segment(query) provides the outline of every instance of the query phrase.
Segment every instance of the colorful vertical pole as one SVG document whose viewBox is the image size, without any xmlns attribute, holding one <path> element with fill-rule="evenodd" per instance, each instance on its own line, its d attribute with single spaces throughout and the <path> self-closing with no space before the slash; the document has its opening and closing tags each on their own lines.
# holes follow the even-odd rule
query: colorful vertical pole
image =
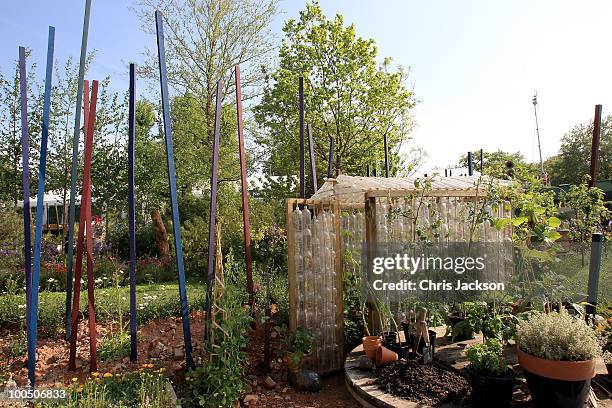
<svg viewBox="0 0 612 408">
<path fill-rule="evenodd" d="M 93 285 L 93 241 L 91 223 L 91 163 L 93 151 L 93 135 L 95 127 L 95 121 L 98 85 L 98 81 L 92 81 L 91 107 L 89 97 L 89 82 L 84 80 L 84 85 L 85 141 L 83 186 L 77 243 L 75 274 L 74 298 L 72 307 L 71 326 L 76 329 L 71 331 L 70 342 L 69 370 L 74 370 L 76 366 L 76 348 L 78 321 L 80 306 L 80 299 L 83 252 L 87 251 L 88 299 L 88 305 L 90 336 L 90 348 L 91 362 L 90 367 L 93 372 L 97 369 L 96 347 L 95 313 L 93 305 L 94 300 Z"/>
<path fill-rule="evenodd" d="M 591 150 L 590 167 L 590 176 L 589 187 L 594 187 L 596 182 L 598 165 L 599 157 L 599 147 L 600 139 L 601 127 L 602 105 L 595 105 L 594 124 L 592 138 Z"/>
<path fill-rule="evenodd" d="M 250 232 L 249 205 L 249 195 L 247 182 L 245 145 L 243 129 L 243 115 L 241 87 L 240 66 L 236 64 L 235 71 L 236 99 L 239 149 L 239 153 L 241 172 L 242 201 L 244 230 L 247 289 L 249 296 L 249 304 L 252 311 L 254 306 L 254 287 L 252 273 L 252 262 Z"/>
<path fill-rule="evenodd" d="M 312 133 L 312 128 L 310 124 L 307 124 L 307 128 L 309 144 L 309 156 L 311 168 L 311 174 L 313 189 L 313 195 L 318 190 L 317 179 L 316 168 L 316 164 L 314 152 L 314 145 Z"/>
<path fill-rule="evenodd" d="M 384 136 L 384 149 L 385 169 L 385 177 L 389 178 L 389 173 L 390 173 L 389 169 L 390 167 L 389 163 L 388 140 L 386 133 Z"/>
<path fill-rule="evenodd" d="M 299 133 L 300 143 L 299 147 L 300 171 L 300 198 L 305 198 L 305 147 L 304 124 L 304 94 L 303 77 L 299 77 L 299 88 L 298 92 L 299 106 Z"/>
<path fill-rule="evenodd" d="M 473 155 L 471 151 L 470 151 L 468 152 L 467 153 L 467 157 L 468 171 L 468 175 L 471 176 L 473 175 Z"/>
<path fill-rule="evenodd" d="M 191 336 L 184 267 L 178 208 L 174 160 L 169 97 L 167 79 L 167 71 L 165 59 L 165 50 L 163 28 L 163 17 L 160 11 L 155 11 L 156 26 L 161 90 L 163 114 L 164 129 L 167 157 L 168 173 L 170 189 L 170 193 L 177 267 L 179 278 L 179 289 L 186 361 L 188 367 L 194 367 L 192 352 Z"/>
<path fill-rule="evenodd" d="M 86 238 L 87 260 L 88 314 L 90 345 L 90 371 L 97 371 L 97 354 L 96 350 L 97 336 L 95 314 L 94 281 L 93 268 L 94 264 L 93 251 L 93 239 L 92 216 L 91 204 L 92 200 L 91 195 L 91 166 L 93 151 L 93 138 L 95 129 L 96 111 L 96 106 L 98 90 L 98 81 L 94 80 L 92 86 L 91 104 L 89 109 L 88 128 L 87 138 L 85 142 L 84 163 L 84 182 L 83 191 L 87 193 L 86 200 Z"/>
<path fill-rule="evenodd" d="M 334 138 L 330 136 L 329 139 L 329 147 L 328 166 L 327 178 L 332 178 L 333 176 L 333 165 L 334 145 Z"/>
<path fill-rule="evenodd" d="M 68 244 L 67 261 L 66 288 L 66 302 L 65 319 L 66 331 L 65 338 L 69 340 L 71 329 L 71 300 L 73 283 L 74 231 L 74 226 L 76 211 L 76 192 L 78 161 L 78 153 L 80 129 L 81 110 L 87 52 L 88 33 L 90 16 L 91 0 L 85 0 L 85 8 L 83 26 L 77 87 L 77 94 L 75 112 L 75 120 L 73 134 L 72 159 L 71 176 L 71 186 L 69 204 Z"/>
<path fill-rule="evenodd" d="M 32 266 L 31 263 L 31 216 L 29 196 L 30 183 L 29 168 L 29 133 L 27 113 L 27 84 L 26 61 L 26 51 L 24 47 L 19 47 L 20 92 L 21 102 L 21 122 L 22 144 L 22 159 L 23 175 L 22 179 L 23 199 L 24 240 L 24 263 L 26 287 L 26 330 L 29 331 L 30 325 L 31 293 Z"/>
<path fill-rule="evenodd" d="M 130 64 L 129 79 L 129 95 L 128 140 L 128 213 L 129 243 L 130 259 L 129 263 L 130 283 L 130 336 L 131 340 L 130 359 L 133 362 L 137 360 L 137 336 L 136 313 L 136 289 L 135 276 L 136 254 L 135 203 L 135 194 L 134 190 L 135 182 L 135 137 L 136 121 L 135 116 L 136 94 L 136 81 L 135 64 Z"/>
<path fill-rule="evenodd" d="M 31 387 L 35 387 L 36 345 L 37 339 L 38 309 L 39 285 L 42 241 L 43 217 L 46 168 L 48 133 L 49 135 L 49 122 L 51 98 L 55 27 L 49 26 L 48 43 L 44 92 L 42 125 L 40 155 L 40 161 L 38 181 L 38 188 L 35 235 L 33 271 L 32 276 L 30 322 L 27 339 L 28 343 L 28 375 Z"/>
<path fill-rule="evenodd" d="M 219 141 L 221 114 L 221 104 L 222 98 L 221 83 L 220 79 L 217 83 L 216 92 L 215 117 L 214 128 L 212 168 L 211 175 L 211 189 L 210 208 L 209 225 L 208 248 L 208 262 L 206 308 L 206 314 L 205 339 L 208 339 L 209 334 L 212 309 L 212 289 L 214 284 L 215 276 L 215 230 L 217 206 L 217 193 L 218 171 Z"/>
</svg>

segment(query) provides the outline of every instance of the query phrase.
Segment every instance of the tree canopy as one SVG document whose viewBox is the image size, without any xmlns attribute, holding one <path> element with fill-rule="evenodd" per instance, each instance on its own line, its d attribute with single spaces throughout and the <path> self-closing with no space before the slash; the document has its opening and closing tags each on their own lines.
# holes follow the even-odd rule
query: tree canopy
<svg viewBox="0 0 612 408">
<path fill-rule="evenodd" d="M 354 25 L 346 25 L 342 16 L 326 17 L 318 3 L 314 2 L 301 11 L 298 19 L 288 19 L 283 28 L 284 38 L 280 47 L 278 68 L 267 73 L 267 83 L 264 87 L 261 103 L 255 107 L 255 118 L 261 130 L 257 139 L 265 153 L 265 171 L 273 175 L 297 175 L 299 161 L 298 78 L 304 76 L 305 119 L 312 127 L 315 154 L 321 176 L 326 173 L 329 139 L 333 138 L 335 146 L 333 164 L 335 170 L 350 174 L 363 174 L 366 164 L 384 160 L 383 136 L 388 136 L 392 171 L 396 171 L 401 165 L 399 146 L 408 140 L 413 123 L 410 114 L 416 102 L 413 93 L 406 86 L 408 72 L 401 67 L 393 68 L 391 59 L 385 58 L 380 65 L 377 61 L 378 51 L 374 40 L 358 37 Z"/>
</svg>

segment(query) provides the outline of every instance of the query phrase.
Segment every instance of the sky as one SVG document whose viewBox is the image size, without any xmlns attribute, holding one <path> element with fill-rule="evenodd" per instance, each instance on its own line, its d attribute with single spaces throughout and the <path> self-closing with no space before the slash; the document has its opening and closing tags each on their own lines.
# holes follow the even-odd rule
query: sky
<svg viewBox="0 0 612 408">
<path fill-rule="evenodd" d="M 542 152 L 545 158 L 558 153 L 561 136 L 575 124 L 592 120 L 595 104 L 603 104 L 604 116 L 612 106 L 612 55 L 607 50 L 606 40 L 612 37 L 612 2 L 605 0 L 582 2 L 567 0 L 512 1 L 456 0 L 321 0 L 321 4 L 328 17 L 340 12 L 348 23 L 354 23 L 359 36 L 376 39 L 380 59 L 391 56 L 395 63 L 410 68 L 411 74 L 407 85 L 413 88 L 419 102 L 413 113 L 416 127 L 406 149 L 417 146 L 425 150 L 427 159 L 421 170 L 455 164 L 460 155 L 471 149 L 521 151 L 528 161 L 538 161 L 532 96 L 537 89 Z M 45 58 L 48 25 L 56 26 L 56 57 L 63 61 L 69 54 L 78 59 L 85 0 L 22 0 L 5 2 L 0 18 L 0 67 L 4 72 L 18 56 L 18 45 L 25 45 L 33 50 L 33 58 L 42 68 Z M 129 7 L 131 0 L 92 0 L 89 49 L 97 49 L 97 57 L 88 77 L 99 78 L 111 75 L 115 89 L 127 89 L 127 62 L 141 62 L 144 47 L 155 48 L 155 38 L 141 32 L 139 22 Z M 274 21 L 272 28 L 280 41 L 283 21 L 298 14 L 306 0 L 286 0 L 281 3 L 282 12 Z"/>
</svg>

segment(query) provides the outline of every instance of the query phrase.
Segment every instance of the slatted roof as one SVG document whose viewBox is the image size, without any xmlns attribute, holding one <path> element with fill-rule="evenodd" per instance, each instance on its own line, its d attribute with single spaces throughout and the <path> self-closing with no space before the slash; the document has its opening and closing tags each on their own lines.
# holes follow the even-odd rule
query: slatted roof
<svg viewBox="0 0 612 408">
<path fill-rule="evenodd" d="M 315 201 L 336 199 L 345 204 L 354 204 L 363 203 L 366 195 L 373 196 L 384 196 L 388 194 L 402 195 L 421 190 L 414 185 L 417 179 L 423 180 L 423 177 L 367 177 L 340 175 L 337 177 L 326 181 L 310 199 Z M 472 176 L 459 176 L 451 177 L 435 176 L 432 180 L 431 193 L 439 196 L 452 195 L 473 196 L 479 194 L 491 179 L 486 176 L 476 175 Z M 495 179 L 494 182 L 500 184 L 506 184 L 510 182 Z M 479 192 L 476 187 L 481 176 Z"/>
</svg>

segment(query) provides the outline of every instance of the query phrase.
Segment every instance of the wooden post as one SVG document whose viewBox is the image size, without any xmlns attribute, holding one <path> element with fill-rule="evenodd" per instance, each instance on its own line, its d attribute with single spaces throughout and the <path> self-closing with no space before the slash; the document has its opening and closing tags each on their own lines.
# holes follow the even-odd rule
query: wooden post
<svg viewBox="0 0 612 408">
<path fill-rule="evenodd" d="M 292 333 L 297 327 L 297 309 L 298 305 L 297 298 L 297 280 L 295 264 L 295 247 L 293 217 L 292 219 L 294 199 L 287 199 L 287 213 L 286 224 L 287 228 L 288 272 L 289 309 L 289 329 Z"/>
<path fill-rule="evenodd" d="M 590 168 L 590 176 L 589 187 L 594 187 L 596 183 L 597 173 L 598 169 L 599 151 L 599 147 L 601 128 L 601 123 L 602 105 L 595 105 L 594 125 L 592 139 L 591 151 Z"/>
<path fill-rule="evenodd" d="M 337 360 L 334 369 L 341 369 L 344 363 L 345 349 L 344 330 L 343 275 L 342 248 L 342 227 L 341 219 L 342 215 L 340 209 L 340 204 L 338 200 L 334 200 L 332 205 L 335 218 L 335 270 L 336 302 L 336 324 L 337 330 L 336 335 L 337 343 L 339 347 L 339 351 L 337 354 Z"/>
<path fill-rule="evenodd" d="M 134 189 L 135 181 L 135 140 L 136 120 L 135 116 L 136 94 L 136 79 L 135 64 L 130 64 L 129 95 L 128 139 L 128 217 L 129 239 L 129 246 L 130 258 L 129 263 L 130 285 L 130 360 L 133 362 L 137 360 L 137 343 L 136 304 L 136 285 L 135 276 L 136 254 L 135 202 L 135 193 Z"/>
<path fill-rule="evenodd" d="M 189 368 L 193 368 L 194 364 L 192 356 L 192 347 L 188 305 L 186 287 L 179 216 L 177 194 L 173 147 L 170 107 L 165 56 L 165 50 L 163 30 L 163 17 L 160 11 L 155 11 L 158 52 L 161 94 L 162 98 L 163 118 L 169 181 L 174 236 L 176 256 L 176 260 L 179 278 L 179 290 L 185 350 L 186 363 Z"/>
<path fill-rule="evenodd" d="M 67 252 L 66 293 L 65 323 L 66 329 L 65 338 L 69 340 L 71 329 L 71 300 L 73 281 L 74 232 L 74 226 L 76 215 L 76 188 L 78 173 L 78 156 L 80 129 L 82 99 L 84 84 L 84 77 L 87 54 L 87 46 L 89 25 L 91 4 L 91 0 L 85 0 L 85 6 L 81 44 L 78 79 L 77 84 L 77 94 L 75 110 L 75 119 L 73 133 L 73 137 L 71 175 L 71 185 L 69 203 L 68 244 Z"/>
<path fill-rule="evenodd" d="M 241 172 L 242 203 L 245 246 L 245 259 L 246 267 L 247 289 L 249 296 L 249 303 L 252 312 L 254 309 L 255 300 L 254 295 L 254 287 L 252 273 L 252 262 L 250 232 L 249 205 L 249 196 L 246 171 L 246 158 L 244 138 L 243 127 L 243 118 L 242 99 L 240 75 L 240 66 L 236 64 L 235 71 L 236 99 L 237 109 L 237 117 L 239 149 L 239 153 Z"/>
<path fill-rule="evenodd" d="M 39 284 L 41 260 L 44 200 L 48 136 L 49 132 L 50 108 L 51 102 L 52 80 L 54 46 L 55 38 L 55 28 L 49 25 L 45 83 L 44 89 L 42 128 L 40 147 L 40 162 L 38 180 L 38 187 L 36 221 L 33 270 L 32 277 L 31 296 L 30 327 L 27 335 L 28 347 L 28 376 L 31 388 L 35 386 L 36 346 L 37 340 Z"/>
</svg>

